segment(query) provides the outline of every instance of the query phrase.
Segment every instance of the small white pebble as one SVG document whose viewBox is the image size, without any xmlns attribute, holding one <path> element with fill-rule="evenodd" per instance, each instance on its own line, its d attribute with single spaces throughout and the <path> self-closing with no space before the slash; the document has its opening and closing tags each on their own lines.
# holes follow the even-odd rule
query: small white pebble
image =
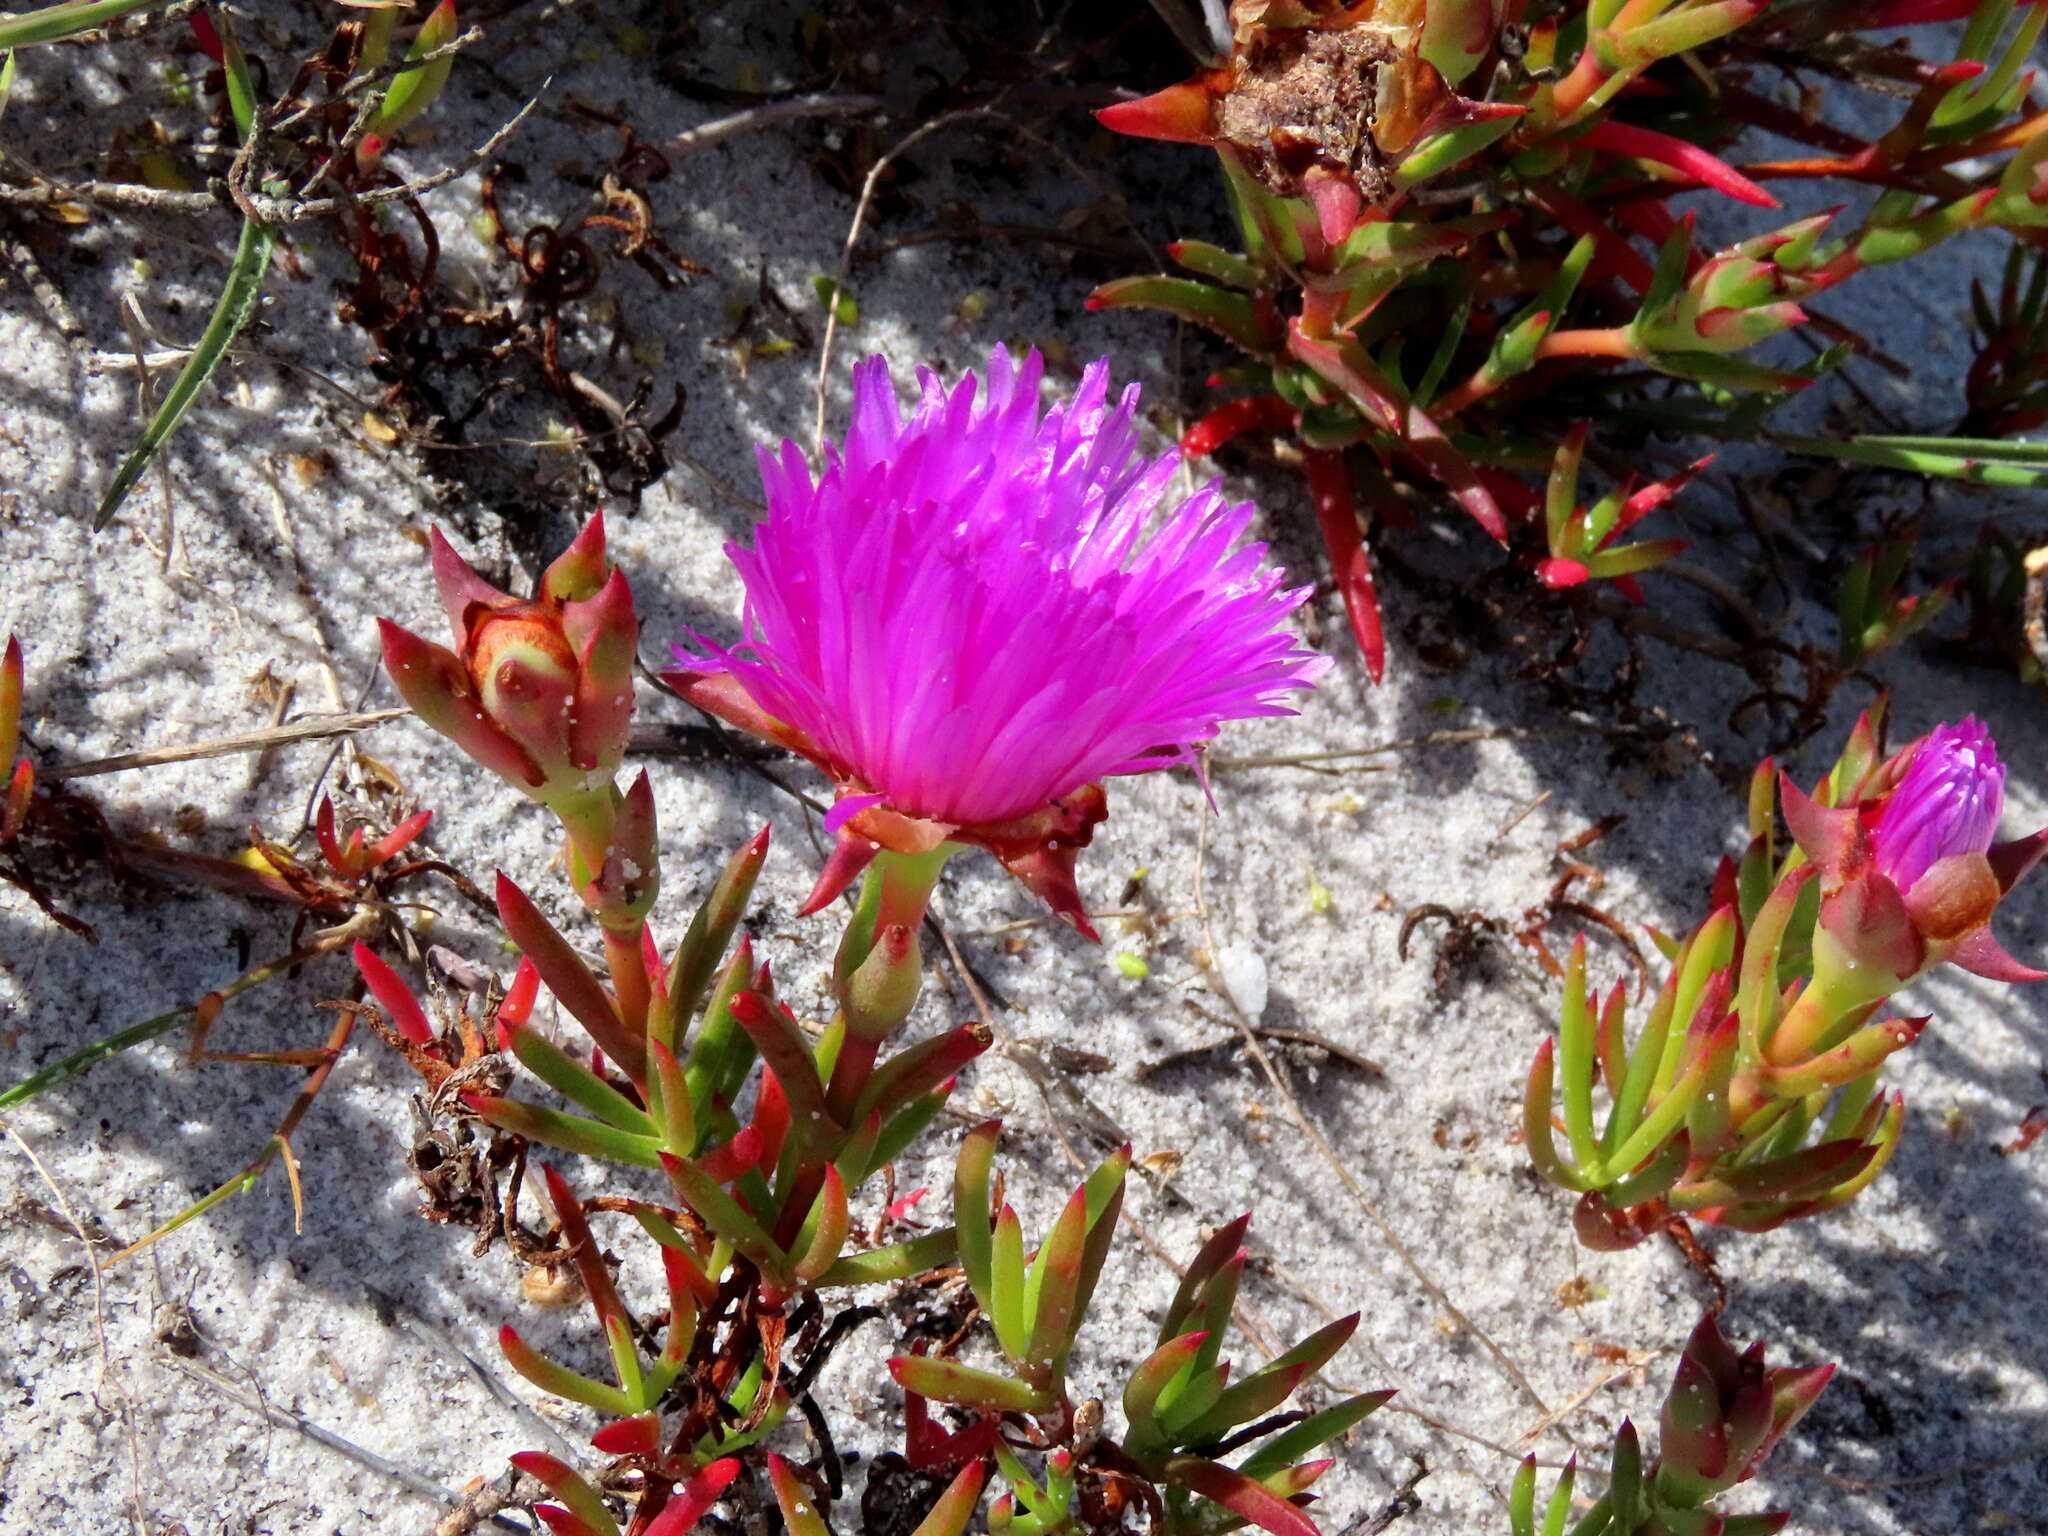
<svg viewBox="0 0 2048 1536">
<path fill-rule="evenodd" d="M 1252 1022 L 1257 1023 L 1263 1017 L 1268 1001 L 1268 972 L 1264 958 L 1246 942 L 1232 941 L 1219 947 L 1215 962 L 1214 976 L 1219 990 Z"/>
</svg>

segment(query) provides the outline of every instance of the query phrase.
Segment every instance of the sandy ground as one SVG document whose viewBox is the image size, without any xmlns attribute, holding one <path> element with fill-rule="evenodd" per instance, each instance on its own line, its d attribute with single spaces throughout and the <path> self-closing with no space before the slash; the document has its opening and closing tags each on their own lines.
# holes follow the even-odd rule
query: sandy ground
<svg viewBox="0 0 2048 1536">
<path fill-rule="evenodd" d="M 1325 1485 L 1324 1529 L 1348 1531 L 1426 1463 L 1404 1533 L 1503 1531 L 1512 1446 L 1601 1457 L 1622 1416 L 1653 1411 L 1705 1288 L 1673 1251 L 1585 1254 L 1512 1140 L 1520 1077 L 1556 1002 L 1527 949 L 1501 934 L 1441 961 L 1444 927 L 1426 922 L 1400 957 L 1402 914 L 1425 902 L 1518 925 L 1560 872 L 1557 845 L 1604 817 L 1626 818 L 1590 851 L 1604 908 L 1631 925 L 1693 922 L 1714 857 L 1735 845 L 1740 807 L 1686 749 L 1607 733 L 1484 654 L 1446 672 L 1426 592 L 1392 580 L 1393 678 L 1374 690 L 1347 658 L 1299 717 L 1230 729 L 1219 753 L 1248 759 L 1395 744 L 1335 770 L 1284 764 L 1219 769 L 1216 820 L 1184 776 L 1120 783 L 1082 882 L 1100 910 L 1142 869 L 1142 919 L 1107 921 L 1101 949 L 1054 930 L 989 860 L 960 860 L 942 896 L 943 915 L 1004 999 L 1007 1042 L 961 1089 L 965 1108 L 1008 1117 L 1006 1151 L 1031 1231 L 1050 1219 L 1072 1164 L 1123 1135 L 1155 1166 L 1126 1209 L 1172 1255 L 1246 1207 L 1268 1264 L 1247 1291 L 1274 1336 L 1298 1336 L 1334 1310 L 1365 1314 L 1331 1381 L 1402 1392 L 1346 1446 Z M 296 1073 L 186 1062 L 177 1034 L 112 1061 L 12 1116 L 0 1192 L 0 1533 L 426 1532 L 430 1501 L 251 1406 L 260 1397 L 442 1489 L 491 1475 L 543 1433 L 480 1385 L 464 1354 L 530 1404 L 491 1344 L 504 1319 L 594 1366 L 590 1329 L 517 1300 L 512 1262 L 413 1216 L 407 1072 L 372 1042 L 348 1055 L 297 1138 L 308 1208 L 299 1232 L 278 1175 L 97 1280 L 70 1224 L 129 1241 L 244 1165 L 296 1090 Z M 444 473 L 377 442 L 346 399 L 273 361 L 236 364 L 172 448 L 176 546 L 165 569 L 155 477 L 99 539 L 82 522 L 136 427 L 132 380 L 88 359 L 127 346 L 115 305 L 130 292 L 170 337 L 196 333 L 227 250 L 223 224 L 111 219 L 84 235 L 31 234 L 82 331 L 68 341 L 18 280 L 0 292 L 0 619 L 30 650 L 28 734 L 41 761 L 68 761 L 264 725 L 281 684 L 299 712 L 392 703 L 376 672 L 373 616 L 439 625 L 418 531 L 438 522 L 502 574 L 558 540 L 588 505 L 568 455 L 505 450 L 523 495 Z M 1788 1232 L 1708 1238 L 1731 1284 L 1730 1332 L 1844 1371 L 1759 1489 L 1823 1533 L 2048 1531 L 2048 1336 L 2040 1299 L 2048 1146 L 2008 1159 L 1994 1150 L 2042 1098 L 2048 997 L 1942 974 L 1910 1000 L 1939 1021 L 1897 1067 L 1911 1122 L 1893 1169 L 1850 1210 Z M 674 292 L 622 275 L 630 356 L 582 355 L 606 379 L 689 391 L 673 467 L 632 506 L 611 499 L 613 547 L 643 603 L 649 660 L 687 627 L 731 632 L 738 594 L 719 547 L 748 526 L 754 444 L 810 432 L 820 319 L 810 280 L 836 269 L 854 203 L 810 163 L 836 130 L 797 124 L 749 134 L 690 158 L 652 192 L 666 240 L 710 271 Z M 214 895 L 90 887 L 76 901 L 101 941 L 89 948 L 0 891 L 0 1082 L 192 998 L 289 942 L 280 914 Z M 826 399 L 836 423 L 849 362 L 868 351 L 957 371 L 1003 340 L 1056 340 L 1077 359 L 1114 351 L 1124 375 L 1164 381 L 1179 343 L 1163 322 L 1085 314 L 1088 279 L 1039 243 L 912 243 L 857 269 L 860 320 L 838 336 Z M 765 820 L 779 836 L 756 902 L 759 939 L 800 1010 L 819 1011 L 832 926 L 792 916 L 816 863 L 800 808 L 717 757 L 653 761 L 668 876 L 656 923 L 671 932 L 727 851 Z M 494 27 L 489 71 L 461 67 L 420 166 L 481 140 L 558 61 L 548 100 L 620 106 L 653 143 L 726 112 L 668 90 L 586 14 Z M 115 824 L 231 855 L 252 823 L 290 835 L 330 755 L 319 743 L 91 780 Z M 475 876 L 504 868 L 568 921 L 544 815 L 404 720 L 360 740 L 435 819 L 434 851 Z M 995 221 L 1054 225 L 1119 164 L 1074 122 L 1061 140 L 1081 157 L 1028 177 L 988 170 L 1001 120 L 937 130 L 914 153 L 913 203 L 881 220 L 882 239 L 929 226 L 951 198 Z M 1876 277 L 1841 314 L 1923 365 L 1910 386 L 1860 371 L 1879 406 L 1912 427 L 1951 420 L 1966 277 L 1996 270 L 1989 246 Z M 2011 764 L 2009 834 L 2048 818 L 2048 727 L 2037 693 L 1914 653 L 1885 666 L 1904 730 L 1974 709 L 1992 724 Z M 367 339 L 335 318 L 336 248 L 308 230 L 254 343 L 368 395 Z M 140 54 L 116 78 L 67 54 L 26 59 L 4 131 L 59 165 L 88 112 L 136 113 Z M 1275 1064 L 1358 1185 L 1343 1186 L 1238 1039 L 1201 966 L 1210 948 L 1264 964 L 1267 1026 L 1320 1033 L 1369 1064 L 1276 1045 Z M 1111 1394 L 1148 1343 L 1172 1277 L 1132 1232 L 1113 1261 L 1075 1368 L 1082 1389 Z M 869 1324 L 839 1352 L 823 1383 L 844 1450 L 868 1456 L 899 1441 L 888 1328 Z M 1738 770 L 1762 749 L 1724 724 L 1742 678 L 1655 647 L 1641 695 Z M 346 975 L 326 962 L 231 1007 L 217 1042 L 244 1051 L 316 1044 Z M 610 157 L 616 133 L 540 113 L 511 154 L 530 172 L 507 203 L 528 222 L 589 206 L 561 169 Z M 697 75 L 788 79 L 794 9 L 720 6 L 699 18 Z M 1215 216 L 1199 156 L 1133 151 L 1137 223 L 1155 240 Z M 736 367 L 731 312 L 765 283 L 804 315 L 812 343 Z M 1798 478 L 1786 490 L 1799 515 L 1866 528 L 1903 493 L 1861 481 Z M 1737 516 L 1710 486 L 1673 515 L 1726 575 L 1757 582 Z M 430 199 L 451 269 L 488 290 L 473 176 Z M 1282 560 L 1311 563 L 1304 496 L 1277 476 L 1244 481 Z M 1408 558 L 1463 580 L 1493 559 L 1460 531 L 1409 536 Z M 2022 957 L 2048 949 L 2048 881 L 2010 901 L 1999 929 Z M 1047 1099 L 1019 1063 L 1058 1045 L 1105 1060 Z M 436 937 L 486 965 L 503 952 L 450 901 Z M 1929 505 L 1936 536 L 1966 542 L 1984 505 L 1940 494 Z M 1655 597 L 1690 622 L 1712 622 L 1696 593 L 1667 579 Z M 935 971 L 920 1028 L 969 1004 Z M 944 1137 L 904 1181 L 943 1184 L 950 1147 Z M 1304 621 L 1334 642 L 1343 620 L 1327 593 Z M 646 718 L 683 722 L 680 706 L 649 695 Z M 1799 762 L 1816 772 L 1847 714 Z M 572 1442 L 590 1425 L 539 1405 Z M 197 1332 L 175 1355 L 178 1308 Z"/>
</svg>

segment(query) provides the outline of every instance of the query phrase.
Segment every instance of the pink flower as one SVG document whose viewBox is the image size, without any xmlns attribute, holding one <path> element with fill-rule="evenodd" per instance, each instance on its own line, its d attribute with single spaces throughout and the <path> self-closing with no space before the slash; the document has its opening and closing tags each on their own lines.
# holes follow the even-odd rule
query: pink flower
<svg viewBox="0 0 2048 1536">
<path fill-rule="evenodd" d="M 768 508 L 751 547 L 727 546 L 746 586 L 745 640 L 729 649 L 695 636 L 705 655 L 677 650 L 686 669 L 668 678 L 697 705 L 807 757 L 834 778 L 839 798 L 828 824 L 842 840 L 809 905 L 827 903 L 881 847 L 917 854 L 949 841 L 985 845 L 1084 932 L 1072 857 L 1107 811 L 1098 779 L 1184 761 L 1228 719 L 1289 713 L 1285 699 L 1312 684 L 1330 662 L 1298 645 L 1286 621 L 1310 589 L 1286 589 L 1258 545 L 1238 546 L 1254 507 L 1228 504 L 1214 484 L 1161 513 L 1179 457 L 1137 458 L 1136 385 L 1109 404 L 1107 361 L 1090 366 L 1073 401 L 1039 412 L 1040 356 L 1016 364 L 998 348 L 982 382 L 970 375 L 951 387 L 920 370 L 921 398 L 906 420 L 881 357 L 856 368 L 852 426 L 816 476 L 795 443 L 759 455 Z"/>
<path fill-rule="evenodd" d="M 2002 897 L 2048 853 L 2048 829 L 2004 843 L 1994 842 L 2003 807 L 2004 770 L 1991 734 L 1972 716 L 1955 725 L 1943 724 L 1833 791 L 1837 804 L 1825 806 L 1782 779 L 1787 825 L 1820 874 L 1822 902 L 1815 942 L 1816 977 L 1826 969 L 1847 994 L 1881 996 L 1935 964 L 1951 962 L 1992 979 L 2031 982 L 2048 976 L 2010 956 L 1990 933 L 1989 922 Z"/>
<path fill-rule="evenodd" d="M 2002 812 L 2005 771 L 1989 731 L 1972 716 L 1957 725 L 1939 725 L 1921 741 L 1869 830 L 1873 864 L 1907 894 L 1937 861 L 1957 854 L 1982 854 L 1991 848 Z"/>
</svg>

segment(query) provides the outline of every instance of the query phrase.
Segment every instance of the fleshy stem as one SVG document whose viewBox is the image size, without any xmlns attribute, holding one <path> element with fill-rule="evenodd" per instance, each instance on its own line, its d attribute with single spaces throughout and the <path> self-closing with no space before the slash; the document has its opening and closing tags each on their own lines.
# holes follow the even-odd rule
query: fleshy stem
<svg viewBox="0 0 2048 1536">
<path fill-rule="evenodd" d="M 553 797 L 547 803 L 561 822 L 568 839 L 569 873 L 579 893 L 596 877 L 611 851 L 617 816 L 617 790 L 608 780 L 602 787 Z"/>
<path fill-rule="evenodd" d="M 621 1017 L 637 1035 L 645 1032 L 652 997 L 644 950 L 645 912 L 614 910 L 614 903 L 589 895 L 615 850 L 620 793 L 613 782 L 598 788 L 566 794 L 548 802 L 567 834 L 567 865 L 572 884 L 599 923 L 603 938 L 606 961 Z"/>
</svg>

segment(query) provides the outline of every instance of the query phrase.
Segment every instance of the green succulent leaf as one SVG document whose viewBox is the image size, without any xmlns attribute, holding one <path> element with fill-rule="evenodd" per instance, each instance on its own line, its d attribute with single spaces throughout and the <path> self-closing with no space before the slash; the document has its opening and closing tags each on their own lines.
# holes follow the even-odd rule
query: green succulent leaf
<svg viewBox="0 0 2048 1536">
<path fill-rule="evenodd" d="M 1015 1378 L 968 1366 L 953 1360 L 908 1354 L 890 1360 L 890 1371 L 905 1389 L 932 1400 L 998 1412 L 1034 1413 L 1050 1407 L 1053 1400 L 1047 1391 Z"/>
<path fill-rule="evenodd" d="M 1392 1388 L 1355 1395 L 1307 1417 L 1265 1440 L 1240 1464 L 1238 1470 L 1252 1479 L 1263 1479 L 1343 1435 L 1394 1397 Z"/>
<path fill-rule="evenodd" d="M 1086 302 L 1090 309 L 1141 307 L 1160 309 L 1213 331 L 1246 351 L 1260 356 L 1276 350 L 1260 325 L 1254 301 L 1242 294 L 1193 280 L 1160 275 L 1118 279 L 1097 287 Z"/>
</svg>

